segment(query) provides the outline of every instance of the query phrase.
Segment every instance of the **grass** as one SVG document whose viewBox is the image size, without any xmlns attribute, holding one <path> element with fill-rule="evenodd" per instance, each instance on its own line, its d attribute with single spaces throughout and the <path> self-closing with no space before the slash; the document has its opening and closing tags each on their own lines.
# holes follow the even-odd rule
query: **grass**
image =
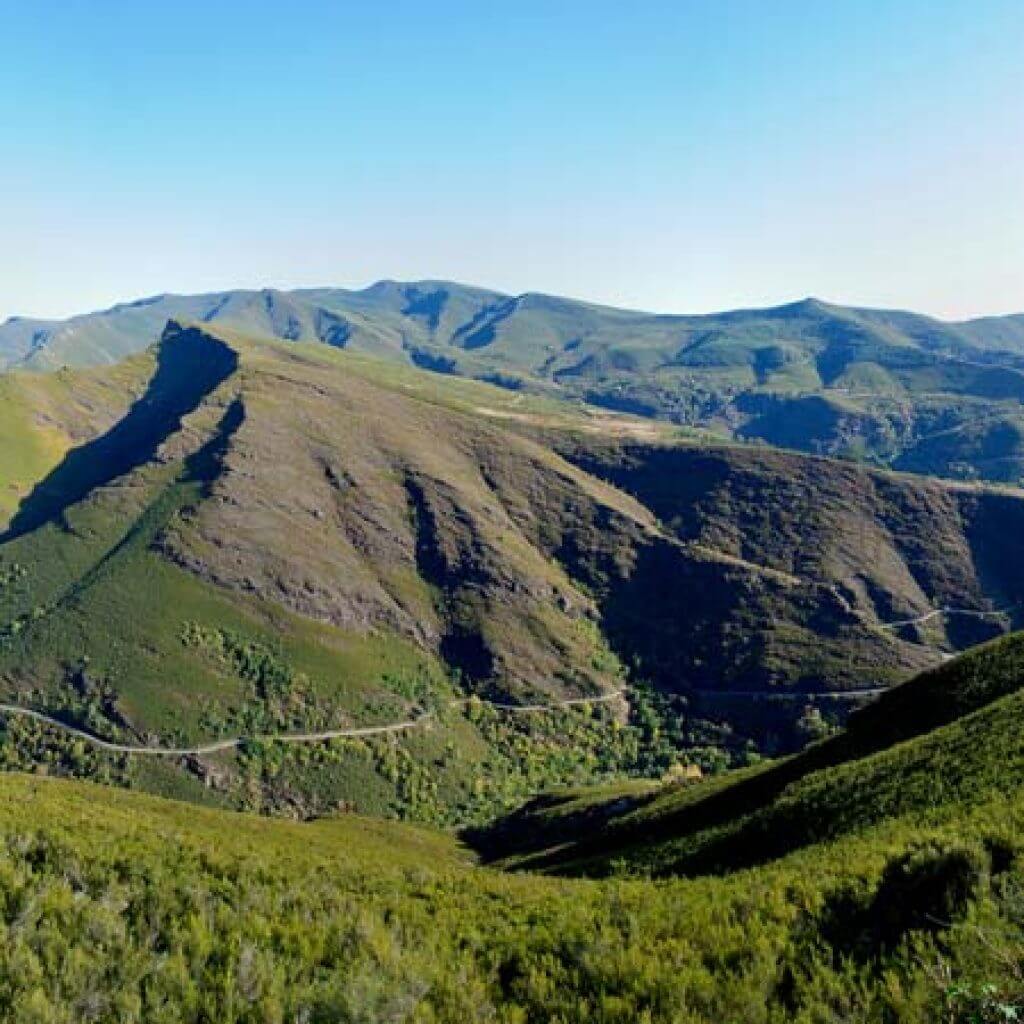
<svg viewBox="0 0 1024 1024">
<path fill-rule="evenodd" d="M 833 845 L 810 848 L 768 867 L 716 879 L 594 882 L 505 875 L 476 867 L 450 837 L 351 816 L 299 826 L 76 784 L 8 775 L 0 780 L 0 866 L 6 897 L 0 913 L 0 1008 L 18 1021 L 106 1021 L 471 1020 L 812 1022 L 843 1014 L 864 1021 L 969 1021 L 985 1001 L 1012 1007 L 1023 995 L 1011 967 L 1022 951 L 1014 923 L 1019 879 L 1011 837 L 1024 820 L 1020 801 L 1000 798 L 959 817 L 954 828 L 916 827 L 893 821 Z M 888 899 L 888 930 L 877 934 L 862 923 L 875 901 Z M 940 905 L 953 919 L 936 931 L 923 915 Z M 938 888 L 912 889 L 914 874 L 939 878 Z M 894 902 L 891 878 L 907 880 Z"/>
<path fill-rule="evenodd" d="M 6 441 L 4 457 L 0 462 L 0 529 L 4 529 L 20 503 L 34 485 L 56 467 L 71 447 L 95 436 L 124 412 L 153 369 L 153 356 L 144 353 L 127 360 L 117 366 L 98 370 L 46 374 L 10 373 L 0 376 L 0 432 Z"/>
<path fill-rule="evenodd" d="M 0 431 L 11 451 L 4 460 L 0 477 L 0 524 L 6 523 L 35 481 L 39 479 L 58 462 L 66 449 L 66 441 L 55 431 L 42 428 L 33 429 L 30 411 L 19 401 L 21 397 L 10 379 L 0 379 Z"/>
</svg>

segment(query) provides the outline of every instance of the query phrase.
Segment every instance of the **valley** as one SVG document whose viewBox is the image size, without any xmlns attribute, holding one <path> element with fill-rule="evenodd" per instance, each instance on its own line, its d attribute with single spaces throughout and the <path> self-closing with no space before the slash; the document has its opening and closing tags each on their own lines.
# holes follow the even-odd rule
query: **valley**
<svg viewBox="0 0 1024 1024">
<path fill-rule="evenodd" d="M 1021 784 L 1020 688 L 1024 495 L 1011 487 L 937 479 L 720 439 L 664 422 L 453 376 L 316 343 L 274 340 L 221 326 L 170 321 L 157 344 L 108 368 L 12 371 L 0 378 L 12 443 L 0 463 L 0 767 L 0 1001 L 21 1019 L 173 1020 L 185 1005 L 194 1019 L 259 1020 L 650 1020 L 820 1021 L 823 1007 L 873 1020 L 966 1020 L 1018 1001 Z"/>
<path fill-rule="evenodd" d="M 443 833 L 349 814 L 304 824 L 225 812 L 79 782 L 11 774 L 0 775 L 0 866 L 5 888 L 0 986 L 15 1019 L 71 1019 L 85 1007 L 98 1019 L 156 1020 L 211 1013 L 227 1019 L 474 1020 L 586 1019 L 613 1024 L 690 1020 L 815 1021 L 824 1013 L 868 1020 L 1010 1020 L 1022 994 L 1017 966 L 1024 951 L 1020 921 L 1021 749 L 1019 723 L 1021 640 L 1020 634 L 987 645 L 892 691 L 842 735 L 793 758 L 696 784 L 633 782 L 546 796 L 469 838 L 472 848 Z"/>
</svg>

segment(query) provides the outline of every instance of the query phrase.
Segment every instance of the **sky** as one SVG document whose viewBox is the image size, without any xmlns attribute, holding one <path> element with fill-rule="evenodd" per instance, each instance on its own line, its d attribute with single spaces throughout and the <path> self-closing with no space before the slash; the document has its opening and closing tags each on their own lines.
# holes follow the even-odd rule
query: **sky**
<svg viewBox="0 0 1024 1024">
<path fill-rule="evenodd" d="M 0 0 L 0 315 L 63 316 L 158 292 L 202 292 L 235 287 L 364 286 L 378 279 L 445 278 L 514 292 L 542 291 L 643 309 L 690 312 L 779 303 L 810 295 L 837 302 L 913 309 L 949 319 L 1024 310 L 1024 4 L 1019 0 L 688 0 L 351 3 L 325 0 L 145 3 L 108 0 Z"/>
</svg>

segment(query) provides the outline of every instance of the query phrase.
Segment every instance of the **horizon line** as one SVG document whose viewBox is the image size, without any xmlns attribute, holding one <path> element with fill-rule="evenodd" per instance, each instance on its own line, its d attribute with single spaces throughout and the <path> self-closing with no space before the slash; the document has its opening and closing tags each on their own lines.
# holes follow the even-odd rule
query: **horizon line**
<svg viewBox="0 0 1024 1024">
<path fill-rule="evenodd" d="M 678 318 L 710 317 L 743 312 L 769 312 L 811 303 L 834 308 L 881 313 L 907 313 L 951 325 L 964 324 L 984 320 L 1024 316 L 1024 307 L 1001 312 L 991 312 L 962 317 L 948 317 L 919 311 L 909 306 L 855 304 L 830 300 L 811 295 L 774 303 L 742 305 L 698 311 L 656 310 L 540 290 L 508 291 L 449 278 L 431 277 L 403 279 L 384 277 L 360 287 L 333 284 L 280 287 L 272 285 L 227 287 L 207 290 L 160 291 L 65 315 L 49 316 L 17 313 L 9 315 L 0 322 L 0 326 L 16 323 L 66 323 L 73 320 L 102 315 L 171 298 L 195 298 L 236 293 L 264 293 L 297 294 L 314 292 L 337 291 L 358 295 L 386 285 L 409 287 L 428 285 L 451 286 L 489 293 L 501 298 L 519 300 L 530 297 L 549 298 L 626 313 L 655 317 Z"/>
</svg>

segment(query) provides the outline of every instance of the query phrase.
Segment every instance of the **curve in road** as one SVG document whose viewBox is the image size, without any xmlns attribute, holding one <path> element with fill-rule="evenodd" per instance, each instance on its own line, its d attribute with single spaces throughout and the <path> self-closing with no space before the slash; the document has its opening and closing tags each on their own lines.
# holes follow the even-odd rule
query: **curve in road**
<svg viewBox="0 0 1024 1024">
<path fill-rule="evenodd" d="M 308 733 L 269 734 L 233 737 L 193 747 L 171 748 L 151 746 L 138 746 L 115 743 L 63 722 L 41 712 L 11 704 L 0 704 L 0 714 L 26 717 L 57 728 L 108 752 L 130 754 L 173 757 L 200 756 L 234 748 L 247 741 L 297 743 L 313 743 L 342 738 L 353 738 L 401 732 L 416 728 L 437 716 L 429 711 L 414 718 L 386 724 Z M 512 713 L 538 713 L 554 711 L 565 707 L 603 703 L 623 698 L 626 692 L 623 688 L 610 693 L 593 697 L 573 698 L 549 704 L 517 705 L 486 701 L 479 702 L 497 710 Z M 469 705 L 478 698 L 467 698 L 450 702 L 448 707 Z"/>
</svg>

